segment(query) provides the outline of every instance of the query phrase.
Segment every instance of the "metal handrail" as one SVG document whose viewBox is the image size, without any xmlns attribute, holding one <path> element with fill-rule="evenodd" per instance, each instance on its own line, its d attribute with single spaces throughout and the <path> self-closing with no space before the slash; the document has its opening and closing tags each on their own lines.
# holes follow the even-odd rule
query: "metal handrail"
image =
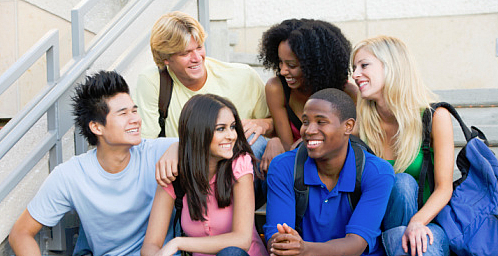
<svg viewBox="0 0 498 256">
<path fill-rule="evenodd" d="M 81 2 L 71 10 L 71 23 L 72 29 L 73 51 L 73 57 L 77 58 L 85 53 L 84 30 L 84 15 L 100 1 L 97 0 L 85 0 Z M 125 14 L 130 12 L 139 3 L 138 7 L 142 10 L 138 13 L 140 13 L 154 0 L 136 0 L 127 4 L 120 12 L 121 13 L 117 15 L 109 22 L 107 24 L 92 41 L 90 44 L 91 46 L 95 44 L 95 42 L 99 41 L 115 26 L 123 19 L 125 18 Z"/>
<path fill-rule="evenodd" d="M 110 28 L 98 41 L 94 42 L 87 54 L 71 64 L 64 76 L 57 82 L 57 86 L 53 86 L 47 91 L 42 91 L 36 101 L 34 102 L 19 115 L 19 114 L 0 131 L 0 158 L 2 158 L 19 139 L 46 113 L 50 110 L 54 112 L 52 116 L 57 120 L 57 109 L 52 108 L 59 99 L 86 71 L 92 64 L 114 41 L 143 11 L 153 0 L 146 1 L 136 1 L 133 9 L 128 9 L 116 23 L 114 27 Z M 10 181 L 5 180 L 0 183 L 0 202 L 11 192 L 11 187 L 15 187 L 18 183 L 8 184 L 5 183 L 21 179 L 12 179 L 11 177 Z M 21 176 L 22 179 L 24 171 L 17 168 L 8 175 L 10 176 Z M 25 57 L 20 59 L 9 70 L 18 66 L 25 67 L 25 63 L 17 63 L 27 61 Z M 61 157 L 50 157 L 57 160 L 49 165 L 53 168 L 62 161 Z M 64 131 L 57 131 L 57 135 L 66 133 Z M 49 75 L 50 81 L 57 76 Z M 8 71 L 7 74 L 10 78 L 9 74 L 14 71 Z M 57 50 L 57 55 L 54 59 L 59 59 Z M 8 81 L 5 79 L 0 79 L 0 81 Z M 47 60 L 52 59 L 47 57 Z"/>
<path fill-rule="evenodd" d="M 198 19 L 201 24 L 208 35 L 210 34 L 210 28 L 209 23 L 210 19 L 209 12 L 209 0 L 199 0 L 197 1 L 198 5 Z M 208 39 L 205 43 L 206 54 L 211 54 L 211 45 L 209 40 Z"/>
<path fill-rule="evenodd" d="M 59 71 L 59 63 L 58 59 L 54 59 L 54 55 L 57 54 L 58 56 L 59 49 L 58 34 L 58 30 L 53 29 L 48 32 L 15 63 L 0 77 L 0 94 L 3 94 L 10 86 L 12 84 L 40 58 L 43 54 L 47 54 L 47 63 L 50 59 L 56 67 L 51 68 L 51 70 L 47 69 L 47 79 L 52 82 L 58 78 L 54 71 Z"/>
<path fill-rule="evenodd" d="M 54 131 L 50 131 L 45 137 L 29 154 L 25 159 L 30 159 L 33 161 L 25 161 L 9 174 L 0 185 L 0 201 L 4 199 L 17 185 L 24 177 L 45 155 L 52 147 L 57 141 L 57 135 Z"/>
<path fill-rule="evenodd" d="M 127 65 L 132 62 L 135 57 L 136 57 L 137 53 L 142 51 L 144 47 L 150 40 L 150 36 L 151 32 L 149 31 L 145 31 L 141 36 L 137 37 L 137 39 L 133 42 L 132 46 L 125 50 L 121 56 L 117 58 L 115 62 L 111 65 L 109 69 L 112 70 L 116 71 L 117 73 L 121 73 L 125 70 Z"/>
<path fill-rule="evenodd" d="M 85 73 L 94 62 L 150 4 L 154 0 L 137 0 L 127 5 L 120 13 L 119 17 L 113 19 L 105 29 L 103 33 L 98 35 L 92 42 L 87 52 L 85 53 L 83 17 L 99 0 L 86 0 L 81 2 L 71 11 L 73 40 L 72 44 L 73 58 L 63 69 L 67 71 L 60 78 L 58 30 L 51 30 L 0 77 L 0 95 L 5 91 L 44 54 L 46 54 L 47 66 L 47 86 L 11 120 L 0 131 L 0 160 L 4 157 L 7 153 L 43 115 L 47 113 L 48 133 L 35 147 L 15 170 L 9 173 L 6 179 L 0 183 L 0 201 L 2 201 L 32 168 L 49 152 L 49 166 L 50 170 L 62 162 L 62 155 L 61 136 L 66 133 L 69 128 L 64 126 L 61 130 L 61 122 L 68 120 L 62 120 L 59 105 L 61 98 Z M 210 12 L 202 9 L 208 8 L 208 0 L 198 0 L 199 14 L 204 26 L 210 28 L 205 16 Z"/>
<path fill-rule="evenodd" d="M 63 69 L 63 76 L 60 78 L 58 31 L 54 29 L 50 31 L 0 77 L 0 95 L 4 92 L 45 53 L 47 64 L 47 85 L 0 131 L 0 160 L 4 157 L 9 151 L 45 113 L 47 118 L 47 132 L 43 137 L 28 154 L 7 176 L 0 184 L 0 203 L 5 198 L 48 152 L 49 157 L 48 162 L 50 171 L 56 166 L 62 162 L 62 136 L 74 125 L 70 119 L 69 100 L 72 86 L 83 77 L 91 66 L 129 26 L 154 0 L 136 0 L 126 5 L 120 12 L 90 43 L 90 47 L 85 52 L 84 31 L 84 16 L 99 0 L 83 0 L 71 11 L 72 43 L 72 53 L 73 57 Z M 50 241 L 46 241 L 45 246 L 53 250 L 66 250 L 63 238 L 64 231 L 58 225 L 50 231 L 53 236 Z M 78 136 L 78 129 L 74 130 L 74 143 L 76 154 L 86 152 L 86 142 L 82 136 Z M 129 63 L 133 54 L 138 54 L 138 46 L 136 45 L 120 60 Z M 120 69 L 124 69 L 125 63 L 115 62 Z M 208 8 L 208 0 L 198 0 Z M 208 11 L 199 10 L 199 16 L 203 13 L 209 15 Z M 203 24 L 207 21 L 200 21 L 204 26 L 209 28 L 209 23 Z M 182 0 L 176 5 L 185 4 L 186 0 Z M 138 42 L 143 45 L 143 40 Z"/>
<path fill-rule="evenodd" d="M 0 130 L 0 140 L 2 147 L 0 147 L 0 160 L 20 138 L 24 134 L 30 129 L 30 128 L 39 118 L 25 126 L 20 125 L 42 99 L 53 87 L 57 79 L 59 79 L 59 51 L 58 30 L 53 29 L 44 35 L 38 42 L 0 77 L 0 94 L 10 87 L 14 82 L 38 60 L 43 54 L 47 54 L 47 82 L 48 86 L 41 91 L 27 106 L 5 125 L 5 127 Z"/>
<path fill-rule="evenodd" d="M 84 17 L 99 0 L 85 0 L 87 1 L 82 1 L 75 6 L 71 11 L 71 21 L 72 41 L 73 39 L 72 46 L 72 54 L 73 58 L 77 57 L 85 53 L 84 38 Z"/>
</svg>

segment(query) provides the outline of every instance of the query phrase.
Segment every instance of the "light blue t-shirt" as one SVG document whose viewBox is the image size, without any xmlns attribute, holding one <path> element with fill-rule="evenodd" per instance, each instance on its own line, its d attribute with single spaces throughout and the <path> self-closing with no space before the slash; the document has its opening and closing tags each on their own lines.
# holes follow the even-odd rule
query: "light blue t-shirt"
<svg viewBox="0 0 498 256">
<path fill-rule="evenodd" d="M 121 172 L 114 174 L 106 172 L 100 165 L 96 156 L 96 149 L 91 150 L 84 154 L 73 157 L 68 161 L 56 167 L 45 181 L 36 195 L 29 204 L 27 209 L 32 217 L 43 225 L 50 226 L 56 225 L 65 213 L 73 209 L 78 213 L 90 247 L 95 255 L 139 255 L 145 234 L 157 184 L 155 178 L 155 165 L 159 158 L 172 143 L 179 140 L 175 138 L 162 138 L 153 140 L 143 140 L 138 146 L 133 146 L 130 150 L 131 157 L 127 167 Z"/>
</svg>

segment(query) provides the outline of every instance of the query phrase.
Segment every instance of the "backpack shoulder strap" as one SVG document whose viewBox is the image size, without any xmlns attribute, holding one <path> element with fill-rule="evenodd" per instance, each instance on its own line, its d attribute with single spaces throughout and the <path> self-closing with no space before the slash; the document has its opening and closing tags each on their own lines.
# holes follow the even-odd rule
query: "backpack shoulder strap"
<svg viewBox="0 0 498 256">
<path fill-rule="evenodd" d="M 484 133 L 477 128 L 473 126 L 469 129 L 469 127 L 465 124 L 460 116 L 454 107 L 450 104 L 446 102 L 440 102 L 432 104 L 431 103 L 431 107 L 433 112 L 439 107 L 443 107 L 447 109 L 453 117 L 457 120 L 467 142 L 476 137 L 478 137 L 489 147 L 489 143 Z"/>
<path fill-rule="evenodd" d="M 165 137 L 165 120 L 168 114 L 168 110 L 171 98 L 173 86 L 173 81 L 171 77 L 168 72 L 167 68 L 162 69 L 164 70 L 159 70 L 160 76 L 159 102 L 158 106 L 159 112 L 159 120 L 158 120 L 161 130 L 158 137 Z"/>
<path fill-rule="evenodd" d="M 353 192 L 348 193 L 348 197 L 349 203 L 351 207 L 351 210 L 354 211 L 360 199 L 361 195 L 361 184 L 362 176 L 365 164 L 365 155 L 363 151 L 364 150 L 361 145 L 357 144 L 359 143 L 354 140 L 351 140 L 351 143 L 355 156 L 356 174 L 355 187 Z"/>
<path fill-rule="evenodd" d="M 307 209 L 309 196 L 309 187 L 304 184 L 304 164 L 308 157 L 307 150 L 304 144 L 301 144 L 298 149 L 295 157 L 294 174 L 294 188 L 296 204 L 296 214 L 295 229 L 302 235 L 301 221 Z M 355 187 L 354 191 L 348 194 L 348 199 L 353 212 L 360 199 L 361 195 L 361 181 L 365 163 L 365 155 L 363 150 L 371 149 L 362 141 L 355 136 L 351 142 L 355 156 L 356 176 Z"/>
<path fill-rule="evenodd" d="M 417 199 L 418 207 L 419 211 L 423 205 L 423 198 L 426 178 L 428 178 L 429 186 L 431 193 L 434 189 L 434 168 L 430 151 L 430 143 L 432 128 L 432 117 L 434 113 L 436 108 L 440 107 L 440 103 L 432 103 L 430 108 L 425 109 L 422 118 L 422 142 L 421 149 L 423 154 L 423 158 L 420 172 L 418 185 L 419 187 Z"/>
<path fill-rule="evenodd" d="M 304 164 L 308 157 L 306 146 L 302 142 L 297 151 L 295 159 L 294 170 L 294 187 L 296 208 L 296 215 L 295 228 L 298 233 L 302 235 L 301 221 L 306 211 L 308 204 L 309 189 L 307 185 L 304 184 Z"/>
<path fill-rule="evenodd" d="M 443 107 L 448 110 L 453 117 L 457 120 L 461 128 L 467 142 L 476 137 L 481 138 L 487 145 L 488 143 L 486 137 L 478 128 L 474 127 L 468 128 L 454 107 L 450 104 L 446 102 L 431 103 L 430 108 L 425 109 L 422 119 L 423 134 L 422 141 L 423 160 L 419 178 L 418 206 L 419 210 L 423 204 L 423 196 L 426 178 L 428 180 L 431 193 L 434 189 L 434 166 L 430 152 L 430 144 L 432 129 L 432 119 L 436 109 L 440 107 Z"/>
<path fill-rule="evenodd" d="M 354 135 L 350 135 L 350 142 L 351 140 L 352 144 L 355 144 L 361 148 L 365 151 L 366 151 L 371 154 L 375 155 L 375 154 L 371 148 L 362 140 L 358 137 Z"/>
<path fill-rule="evenodd" d="M 430 149 L 430 141 L 432 129 L 432 118 L 436 109 L 440 107 L 443 107 L 448 110 L 453 117 L 457 120 L 467 142 L 476 137 L 480 138 L 485 144 L 489 146 L 489 142 L 483 132 L 477 128 L 473 126 L 469 129 L 453 106 L 446 102 L 431 103 L 431 107 L 425 110 L 422 118 L 423 128 L 423 134 L 422 149 L 424 154 L 423 159 L 422 166 L 419 178 L 419 189 L 418 200 L 419 210 L 423 204 L 423 192 L 426 178 L 426 176 L 432 193 L 434 189 L 434 168 L 429 149 Z M 465 178 L 457 180 L 453 183 L 454 187 L 458 186 Z M 466 177 L 466 173 L 462 173 L 462 177 Z M 459 168 L 460 172 L 461 171 L 466 169 Z M 457 167 L 459 162 L 457 157 Z"/>
<path fill-rule="evenodd" d="M 176 230 L 176 227 L 177 223 L 180 224 L 181 236 L 185 236 L 182 228 L 181 227 L 181 215 L 183 207 L 183 198 L 185 194 L 185 192 L 181 186 L 180 183 L 179 179 L 176 179 L 176 180 L 172 182 L 174 189 L 176 198 L 175 201 L 175 210 L 176 210 L 174 219 L 173 230 Z M 173 231 L 174 235 L 177 233 Z"/>
</svg>

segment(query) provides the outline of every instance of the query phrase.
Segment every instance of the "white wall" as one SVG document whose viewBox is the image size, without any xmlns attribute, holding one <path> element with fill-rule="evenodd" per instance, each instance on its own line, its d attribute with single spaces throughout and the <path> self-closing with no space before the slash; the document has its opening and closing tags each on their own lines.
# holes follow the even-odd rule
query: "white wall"
<svg viewBox="0 0 498 256">
<path fill-rule="evenodd" d="M 275 0 L 271 1 L 257 0 L 235 0 L 234 18 L 228 21 L 229 28 L 237 39 L 233 52 L 257 54 L 262 33 L 272 25 L 290 18 L 307 18 L 322 19 L 333 23 L 340 27 L 348 39 L 354 44 L 363 39 L 383 34 L 397 37 L 405 42 L 415 57 L 424 80 L 433 89 L 498 88 L 498 80 L 489 78 L 489 74 L 495 74 L 498 69 L 497 44 L 498 32 L 498 0 L 479 0 L 475 1 L 461 0 L 407 0 L 403 1 L 393 0 L 336 0 L 332 1 L 310 0 Z"/>
<path fill-rule="evenodd" d="M 228 22 L 231 28 L 268 26 L 290 18 L 307 18 L 322 19 L 333 22 L 346 21 L 378 20 L 400 18 L 434 17 L 475 14 L 498 13 L 498 1 L 494 0 L 476 0 L 472 1 L 464 0 L 406 0 L 402 1 L 394 0 L 336 0 L 332 1 L 314 0 L 275 0 L 271 1 L 263 0 L 234 0 L 235 4 L 235 14 L 233 19 Z"/>
</svg>

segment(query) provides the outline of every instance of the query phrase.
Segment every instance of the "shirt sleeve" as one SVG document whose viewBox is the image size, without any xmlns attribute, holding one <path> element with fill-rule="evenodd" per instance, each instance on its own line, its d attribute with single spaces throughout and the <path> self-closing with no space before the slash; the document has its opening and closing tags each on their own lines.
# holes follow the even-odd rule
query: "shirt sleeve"
<svg viewBox="0 0 498 256">
<path fill-rule="evenodd" d="M 159 81 L 151 81 L 151 77 L 149 77 L 144 73 L 138 75 L 137 81 L 137 85 L 135 93 L 135 102 L 138 107 L 138 111 L 142 119 L 141 134 L 142 138 L 157 138 L 160 131 L 160 127 L 158 122 L 159 116 L 158 110 L 159 94 Z"/>
<path fill-rule="evenodd" d="M 349 222 L 346 227 L 346 233 L 351 233 L 356 234 L 365 239 L 369 246 L 370 254 L 375 247 L 377 242 L 377 238 L 381 233 L 380 226 L 385 213 L 391 191 L 394 181 L 394 172 L 391 165 L 382 159 L 370 156 L 369 159 L 376 158 L 373 163 L 366 163 L 362 178 L 362 183 L 361 187 L 362 193 L 359 201 L 353 213 Z"/>
<path fill-rule="evenodd" d="M 288 152 L 274 158 L 270 164 L 267 179 L 268 188 L 267 189 L 266 223 L 264 227 L 265 238 L 267 242 L 272 236 L 274 234 L 278 232 L 277 228 L 277 224 L 281 224 L 285 223 L 295 229 L 295 199 L 293 185 L 294 187 L 293 172 L 293 155 L 288 153 L 294 153 L 292 152 Z"/>
<path fill-rule="evenodd" d="M 179 141 L 178 138 L 172 137 L 164 137 L 166 138 L 149 139 L 145 139 L 143 140 L 145 145 L 148 145 L 148 148 L 145 149 L 146 152 L 154 157 L 153 164 L 155 165 L 168 148 L 174 143 Z"/>
<path fill-rule="evenodd" d="M 237 180 L 241 177 L 246 174 L 250 174 L 253 175 L 253 171 L 254 171 L 252 162 L 252 158 L 247 154 L 245 154 L 240 156 L 232 162 L 232 168 L 235 179 Z"/>
<path fill-rule="evenodd" d="M 60 165 L 54 169 L 44 182 L 35 196 L 28 205 L 27 210 L 33 218 L 43 225 L 52 227 L 56 225 L 64 215 L 66 213 L 72 209 L 72 203 L 70 199 L 69 192 L 66 187 L 67 183 L 64 179 L 63 171 Z M 62 166 L 68 166 L 68 163 Z"/>
<path fill-rule="evenodd" d="M 257 88 L 257 100 L 252 114 L 254 119 L 260 119 L 270 117 L 270 113 L 267 105 L 266 98 L 265 89 L 265 84 L 255 70 L 251 68 L 249 68 L 250 70 L 252 79 L 251 80 L 254 85 L 255 88 Z"/>
<path fill-rule="evenodd" d="M 171 185 L 168 185 L 168 187 L 161 187 L 174 199 L 176 199 L 176 195 L 174 189 L 173 184 L 169 184 Z"/>
</svg>

